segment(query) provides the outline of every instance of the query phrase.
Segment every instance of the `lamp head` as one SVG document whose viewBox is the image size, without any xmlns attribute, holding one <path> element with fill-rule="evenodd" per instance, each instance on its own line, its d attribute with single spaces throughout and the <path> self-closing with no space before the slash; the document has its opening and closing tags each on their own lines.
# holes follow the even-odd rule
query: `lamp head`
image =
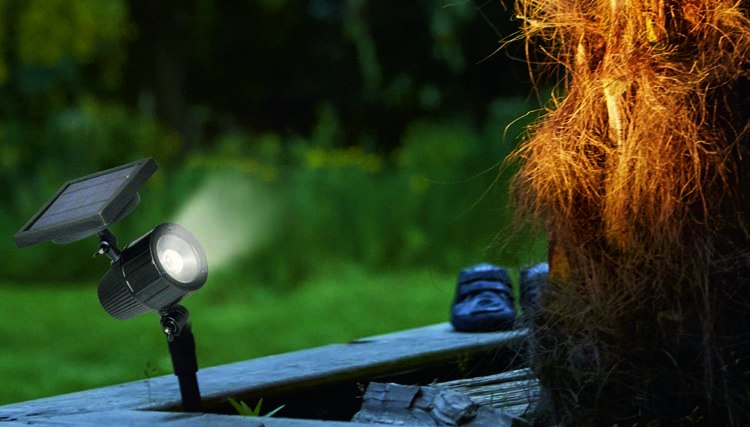
<svg viewBox="0 0 750 427">
<path fill-rule="evenodd" d="M 196 238 L 182 226 L 171 223 L 165 223 L 157 226 L 123 249 L 117 258 L 113 260 L 111 267 L 99 283 L 98 294 L 100 302 L 105 310 L 114 317 L 123 320 L 137 316 L 150 311 L 160 312 L 168 309 L 203 286 L 207 278 L 207 260 L 202 248 Z"/>
</svg>

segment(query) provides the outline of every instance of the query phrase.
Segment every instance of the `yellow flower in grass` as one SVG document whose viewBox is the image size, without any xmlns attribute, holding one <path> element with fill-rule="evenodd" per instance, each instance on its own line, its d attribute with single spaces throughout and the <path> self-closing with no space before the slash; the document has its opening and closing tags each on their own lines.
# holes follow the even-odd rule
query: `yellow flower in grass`
<svg viewBox="0 0 750 427">
<path fill-rule="evenodd" d="M 312 169 L 317 169 L 321 168 L 325 166 L 327 162 L 327 155 L 326 150 L 319 148 L 312 148 L 306 152 L 306 162 L 308 167 Z"/>
<path fill-rule="evenodd" d="M 382 168 L 382 160 L 380 156 L 372 153 L 366 153 L 359 147 L 349 147 L 342 149 L 333 149 L 327 150 L 320 148 L 312 148 L 307 151 L 306 156 L 306 166 L 312 169 L 317 169 L 325 167 L 338 169 L 356 167 L 368 172 L 376 172 Z"/>
</svg>

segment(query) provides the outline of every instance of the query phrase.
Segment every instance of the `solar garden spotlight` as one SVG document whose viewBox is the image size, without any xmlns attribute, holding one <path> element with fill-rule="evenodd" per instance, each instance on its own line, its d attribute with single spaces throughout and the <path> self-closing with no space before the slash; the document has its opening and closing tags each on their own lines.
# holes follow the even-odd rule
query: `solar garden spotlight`
<svg viewBox="0 0 750 427">
<path fill-rule="evenodd" d="M 207 261 L 204 252 L 196 238 L 182 226 L 170 222 L 158 225 L 121 250 L 109 226 L 121 220 L 139 204 L 138 190 L 158 168 L 153 159 L 148 158 L 70 181 L 62 186 L 52 197 L 13 237 L 18 247 L 23 247 L 43 242 L 68 243 L 96 234 L 99 239 L 98 249 L 94 255 L 106 255 L 111 261 L 110 269 L 99 282 L 98 291 L 99 301 L 107 313 L 120 320 L 129 319 L 150 311 L 157 312 L 161 316 L 160 327 L 167 337 L 175 374 L 179 380 L 184 410 L 190 412 L 201 411 L 201 401 L 196 374 L 198 369 L 195 353 L 195 344 L 189 322 L 189 312 L 177 303 L 203 286 L 207 278 Z"/>
<path fill-rule="evenodd" d="M 97 254 L 104 254 L 112 260 L 111 268 L 100 281 L 98 292 L 100 303 L 109 314 L 118 319 L 128 319 L 150 311 L 163 312 L 203 286 L 207 278 L 207 262 L 204 252 L 196 238 L 182 226 L 170 223 L 158 225 L 122 250 L 117 247 L 117 239 L 108 227 L 128 215 L 139 202 L 138 190 L 157 169 L 156 163 L 150 158 L 139 161 L 67 182 L 15 236 L 16 243 L 21 247 L 50 240 L 57 243 L 69 243 L 97 233 L 100 242 Z"/>
</svg>

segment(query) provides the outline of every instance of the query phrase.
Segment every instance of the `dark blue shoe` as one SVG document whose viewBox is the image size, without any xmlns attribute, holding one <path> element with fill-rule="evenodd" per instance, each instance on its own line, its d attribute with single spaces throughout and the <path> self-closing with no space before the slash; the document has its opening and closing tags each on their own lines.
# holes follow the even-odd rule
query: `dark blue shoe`
<svg viewBox="0 0 750 427">
<path fill-rule="evenodd" d="M 525 312 L 535 310 L 537 306 L 540 292 L 546 281 L 548 276 L 549 268 L 547 263 L 541 263 L 529 266 L 521 270 L 519 280 L 519 293 L 521 309 Z"/>
<path fill-rule="evenodd" d="M 507 330 L 512 329 L 516 317 L 511 282 L 506 270 L 493 265 L 484 263 L 462 270 L 458 276 L 458 282 L 455 296 L 451 309 L 451 317 L 450 321 L 456 331 L 465 332 L 485 332 Z"/>
</svg>

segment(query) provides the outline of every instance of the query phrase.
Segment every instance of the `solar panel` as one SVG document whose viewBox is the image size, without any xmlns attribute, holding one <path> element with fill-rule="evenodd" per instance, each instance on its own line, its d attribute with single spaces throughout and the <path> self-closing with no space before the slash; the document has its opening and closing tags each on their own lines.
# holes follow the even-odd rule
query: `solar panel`
<svg viewBox="0 0 750 427">
<path fill-rule="evenodd" d="M 103 230 L 110 225 L 119 221 L 132 211 L 139 201 L 138 190 L 158 168 L 152 157 L 69 181 L 62 186 L 53 196 L 15 235 L 14 240 L 19 248 L 51 240 L 56 243 L 67 243 L 84 238 Z"/>
</svg>

